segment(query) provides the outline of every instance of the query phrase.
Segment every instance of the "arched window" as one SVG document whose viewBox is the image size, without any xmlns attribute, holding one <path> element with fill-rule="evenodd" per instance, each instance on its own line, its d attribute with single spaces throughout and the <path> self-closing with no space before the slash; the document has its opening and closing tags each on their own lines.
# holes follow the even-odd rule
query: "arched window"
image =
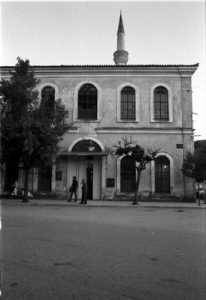
<svg viewBox="0 0 206 300">
<path fill-rule="evenodd" d="M 135 177 L 136 179 L 135 172 L 136 172 L 135 167 L 135 162 L 133 158 L 129 156 L 126 156 L 121 159 L 121 192 L 123 192 L 130 193 L 135 191 Z"/>
<path fill-rule="evenodd" d="M 95 86 L 91 84 L 84 84 L 80 89 L 78 95 L 78 119 L 91 119 L 96 120 L 97 118 L 97 90 Z"/>
<path fill-rule="evenodd" d="M 168 158 L 164 156 L 159 156 L 155 161 L 155 192 L 160 193 L 169 193 L 170 191 L 170 162 Z"/>
<path fill-rule="evenodd" d="M 95 142 L 92 140 L 82 140 L 78 142 L 73 146 L 72 151 L 73 152 L 102 152 L 102 150 L 100 146 Z"/>
<path fill-rule="evenodd" d="M 158 87 L 154 89 L 154 120 L 158 120 L 167 121 L 169 120 L 169 114 L 168 95 L 168 91 L 165 87 L 161 86 Z"/>
<path fill-rule="evenodd" d="M 41 94 L 42 104 L 43 104 L 45 108 L 52 108 L 53 110 L 55 98 L 55 91 L 53 87 L 49 86 L 45 86 L 42 90 Z"/>
<path fill-rule="evenodd" d="M 121 91 L 121 120 L 135 120 L 136 116 L 135 98 L 135 89 L 129 86 L 125 86 Z"/>
</svg>

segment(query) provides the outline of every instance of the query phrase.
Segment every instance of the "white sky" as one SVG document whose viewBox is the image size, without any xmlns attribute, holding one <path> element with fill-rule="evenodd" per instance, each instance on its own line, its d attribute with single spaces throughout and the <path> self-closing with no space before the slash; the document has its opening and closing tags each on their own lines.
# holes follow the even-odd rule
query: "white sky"
<svg viewBox="0 0 206 300">
<path fill-rule="evenodd" d="M 15 65 L 17 56 L 29 59 L 32 65 L 47 65 L 66 64 L 70 65 L 77 64 L 113 64 L 113 54 L 116 49 L 116 38 L 120 9 L 122 10 L 123 19 L 126 37 L 126 49 L 129 53 L 129 64 L 189 64 L 200 63 L 199 68 L 193 76 L 193 110 L 198 115 L 193 115 L 195 132 L 195 139 L 206 139 L 205 61 L 205 1 L 141 1 L 136 0 L 131 2 L 125 1 L 107 1 L 79 2 L 75 1 L 55 2 L 26 1 L 22 2 L 1 1 L 1 42 L 3 46 L 1 50 L 1 65 Z"/>
</svg>

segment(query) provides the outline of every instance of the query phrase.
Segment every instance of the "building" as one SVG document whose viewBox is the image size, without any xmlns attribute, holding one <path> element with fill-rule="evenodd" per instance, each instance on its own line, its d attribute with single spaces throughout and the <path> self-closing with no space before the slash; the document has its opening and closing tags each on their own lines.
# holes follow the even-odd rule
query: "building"
<svg viewBox="0 0 206 300">
<path fill-rule="evenodd" d="M 120 15 L 117 37 L 117 49 L 114 55 L 114 65 L 88 65 L 32 66 L 36 76 L 41 82 L 38 87 L 41 97 L 49 99 L 61 98 L 63 102 L 70 112 L 68 122 L 72 125 L 61 141 L 59 154 L 50 169 L 46 170 L 35 169 L 31 177 L 30 187 L 34 192 L 45 193 L 53 193 L 64 196 L 71 184 L 72 177 L 76 176 L 80 184 L 83 178 L 87 180 L 89 199 L 115 199 L 119 197 L 130 196 L 134 194 L 135 170 L 134 163 L 130 157 L 117 158 L 110 152 L 114 145 L 124 137 L 133 138 L 140 145 L 146 148 L 160 149 L 157 160 L 149 165 L 143 174 L 140 185 L 140 190 L 145 197 L 153 195 L 160 197 L 165 195 L 181 199 L 185 197 L 193 197 L 194 193 L 193 181 L 183 177 L 181 170 L 183 159 L 187 151 L 193 151 L 194 143 L 193 139 L 191 78 L 199 65 L 127 65 L 129 55 L 125 48 L 125 35 L 122 16 Z M 1 67 L 2 73 L 6 79 L 10 67 Z M 79 183 L 79 196 L 81 187 Z M 20 185 L 22 180 L 20 175 Z"/>
</svg>

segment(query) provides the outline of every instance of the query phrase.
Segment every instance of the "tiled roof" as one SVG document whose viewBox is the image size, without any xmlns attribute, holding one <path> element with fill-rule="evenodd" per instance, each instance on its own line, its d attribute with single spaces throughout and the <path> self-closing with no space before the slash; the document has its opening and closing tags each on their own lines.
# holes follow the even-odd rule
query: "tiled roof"
<svg viewBox="0 0 206 300">
<path fill-rule="evenodd" d="M 31 65 L 32 68 L 66 68 L 77 69 L 96 68 L 138 68 L 156 68 L 175 67 L 197 67 L 200 65 L 197 63 L 195 64 L 189 64 L 191 65 L 183 64 L 144 64 L 118 65 Z M 1 66 L 1 68 L 10 68 L 15 66 Z"/>
</svg>

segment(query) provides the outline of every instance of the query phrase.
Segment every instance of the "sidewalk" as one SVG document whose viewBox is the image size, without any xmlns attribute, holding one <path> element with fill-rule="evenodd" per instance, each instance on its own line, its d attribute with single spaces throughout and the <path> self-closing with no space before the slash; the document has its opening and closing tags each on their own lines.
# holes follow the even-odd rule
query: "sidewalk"
<svg viewBox="0 0 206 300">
<path fill-rule="evenodd" d="M 200 205 L 198 205 L 198 201 L 195 202 L 197 203 L 175 202 L 145 202 L 141 201 L 136 205 L 132 205 L 132 201 L 119 201 L 97 200 L 88 200 L 87 202 L 87 206 L 94 207 L 140 207 L 161 208 L 206 208 L 206 204 L 204 204 L 204 200 L 201 200 Z M 30 199 L 28 203 L 23 203 L 21 199 L 0 199 L 0 204 L 4 206 L 5 205 L 19 204 L 24 205 L 40 205 L 61 206 L 78 206 L 80 207 L 85 206 L 78 203 L 81 201 L 73 202 L 67 202 L 66 200 L 46 199 Z"/>
</svg>

